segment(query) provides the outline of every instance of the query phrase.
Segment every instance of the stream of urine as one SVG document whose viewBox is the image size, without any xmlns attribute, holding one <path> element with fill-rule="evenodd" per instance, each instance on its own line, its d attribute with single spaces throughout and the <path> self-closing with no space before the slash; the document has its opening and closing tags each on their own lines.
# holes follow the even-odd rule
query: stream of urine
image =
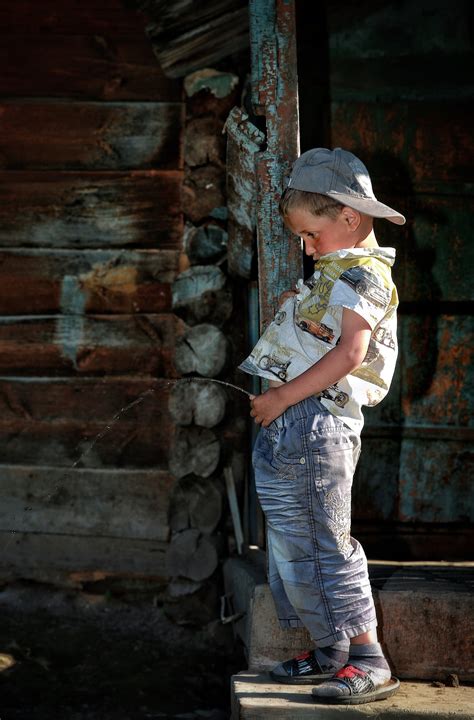
<svg viewBox="0 0 474 720">
<path fill-rule="evenodd" d="M 140 404 L 147 397 L 152 395 L 163 386 L 166 387 L 173 384 L 183 383 L 202 382 L 208 383 L 210 382 L 222 385 L 242 393 L 251 398 L 253 394 L 238 386 L 228 382 L 211 378 L 199 377 L 184 378 L 160 381 L 160 388 L 150 388 L 145 391 L 127 405 L 119 410 L 83 451 L 78 459 L 72 465 L 70 469 L 76 468 L 86 455 L 90 453 L 97 443 L 109 433 L 124 414 L 132 408 Z M 62 487 L 58 483 L 45 498 L 45 502 L 50 502 Z M 15 530 L 10 530 L 10 536 L 2 549 L 4 553 L 15 534 L 20 531 Z M 25 511 L 31 511 L 32 508 L 25 507 Z"/>
</svg>

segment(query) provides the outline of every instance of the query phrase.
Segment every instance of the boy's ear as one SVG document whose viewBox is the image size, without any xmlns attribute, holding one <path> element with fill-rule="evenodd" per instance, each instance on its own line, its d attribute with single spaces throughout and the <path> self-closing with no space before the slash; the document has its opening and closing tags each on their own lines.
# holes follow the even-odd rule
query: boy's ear
<svg viewBox="0 0 474 720">
<path fill-rule="evenodd" d="M 358 211 L 351 208 L 347 206 L 344 206 L 342 213 L 344 221 L 347 225 L 350 231 L 355 231 L 359 227 L 361 220 L 361 215 Z"/>
</svg>

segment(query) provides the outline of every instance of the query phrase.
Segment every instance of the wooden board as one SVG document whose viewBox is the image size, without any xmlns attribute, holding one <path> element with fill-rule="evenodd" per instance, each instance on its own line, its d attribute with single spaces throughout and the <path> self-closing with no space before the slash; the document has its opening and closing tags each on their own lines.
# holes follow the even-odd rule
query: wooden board
<svg viewBox="0 0 474 720">
<path fill-rule="evenodd" d="M 201 0 L 197 3 L 192 0 L 182 0 L 178 4 L 166 0 L 154 0 L 146 4 L 151 21 L 147 30 L 163 70 L 171 77 L 182 77 L 202 68 L 213 67 L 216 62 L 244 50 L 249 44 L 248 21 L 248 9 L 246 0 Z M 135 4 L 141 4 L 136 0 L 131 0 Z"/>
<path fill-rule="evenodd" d="M 25 249 L 0 249 L 0 314 L 22 314 L 27 310 L 29 314 L 42 313 L 109 313 L 158 312 L 171 311 L 171 284 L 178 272 L 179 252 L 170 250 L 87 250 Z"/>
<path fill-rule="evenodd" d="M 182 165 L 182 146 L 183 104 L 146 102 L 127 103 L 30 101 L 11 101 L 0 102 L 0 155 L 4 169 L 38 169 L 42 170 L 105 169 L 115 170 L 158 167 L 178 170 Z"/>
<path fill-rule="evenodd" d="M 247 115 L 239 108 L 233 108 L 226 121 L 225 128 L 227 134 L 226 179 L 229 216 L 228 227 L 228 267 L 230 273 L 249 278 L 251 274 L 256 232 L 256 197 L 257 191 L 255 165 L 257 153 L 262 149 L 266 136 L 250 122 Z"/>
<path fill-rule="evenodd" d="M 11 580 L 18 578 L 49 582 L 63 582 L 72 584 L 89 579 L 97 579 L 111 574 L 144 575 L 157 578 L 166 578 L 165 555 L 167 544 L 159 541 L 88 537 L 73 535 L 0 532 L 0 579 Z"/>
<path fill-rule="evenodd" d="M 0 78 L 0 91 L 3 97 L 62 98 L 112 101 L 127 100 L 180 101 L 180 85 L 165 76 L 153 51 L 152 46 L 145 33 L 145 22 L 140 34 L 116 35 L 110 27 L 88 35 L 78 28 L 75 34 L 56 35 L 48 34 L 39 35 L 37 27 L 31 35 L 25 33 L 0 36 L 0 62 L 3 69 Z M 0 32 L 5 33 L 4 27 L 0 26 Z M 39 10 L 43 3 L 37 3 Z M 91 16 L 94 10 L 88 10 Z"/>
<path fill-rule="evenodd" d="M 97 537 L 167 541 L 169 536 L 168 515 L 169 497 L 174 478 L 167 472 L 152 469 L 144 471 L 117 469 L 104 470 L 88 469 L 70 469 L 51 467 L 0 465 L 0 491 L 2 498 L 0 509 L 0 532 L 10 531 L 21 532 L 43 532 L 47 527 L 48 533 L 85 535 Z"/>
<path fill-rule="evenodd" d="M 0 246 L 69 247 L 83 248 L 92 247 L 148 247 L 176 249 L 181 248 L 182 234 L 181 187 L 183 174 L 179 171 L 153 171 L 121 172 L 0 172 Z"/>
<path fill-rule="evenodd" d="M 0 318 L 0 373 L 59 375 L 78 373 L 87 374 L 118 373 L 152 374 L 159 377 L 175 377 L 174 352 L 176 338 L 184 332 L 184 323 L 174 316 L 169 314 L 145 315 L 138 314 L 118 316 L 95 315 L 91 316 L 71 315 L 8 317 Z"/>
<path fill-rule="evenodd" d="M 133 9 L 123 0 L 64 0 L 60 7 L 57 0 L 17 0 L 13 8 L 10 0 L 0 0 L 0 28 L 5 35 L 34 35 L 39 32 L 51 39 L 56 35 L 92 35 L 107 32 L 114 35 L 139 35 L 144 33 L 145 16 Z"/>
<path fill-rule="evenodd" d="M 175 428 L 168 411 L 169 386 L 166 380 L 118 377 L 98 378 L 28 378 L 5 378 L 0 380 L 0 442 L 2 449 L 2 461 L 6 463 L 44 465 L 62 467 L 66 473 L 75 468 L 152 468 L 156 470 L 168 470 L 168 450 L 173 442 Z"/>
</svg>

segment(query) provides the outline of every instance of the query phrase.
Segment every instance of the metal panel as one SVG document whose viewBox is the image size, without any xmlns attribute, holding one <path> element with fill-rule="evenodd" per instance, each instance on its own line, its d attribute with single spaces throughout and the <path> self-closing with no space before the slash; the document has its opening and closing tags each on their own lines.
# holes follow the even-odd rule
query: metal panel
<svg viewBox="0 0 474 720">
<path fill-rule="evenodd" d="M 427 557 L 426 533 L 432 535 L 430 558 L 463 558 L 468 550 L 462 547 L 474 517 L 474 509 L 469 480 L 472 476 L 473 403 L 472 356 L 472 283 L 469 272 L 474 262 L 471 238 L 473 145 L 472 140 L 472 80 L 465 69 L 473 63 L 467 34 L 468 6 L 462 2 L 455 16 L 445 4 L 422 1 L 416 5 L 390 6 L 366 5 L 361 11 L 348 1 L 328 8 L 330 86 L 331 146 L 342 146 L 360 155 L 369 167 L 377 197 L 406 213 L 408 224 L 402 229 L 381 221 L 375 224 L 379 244 L 397 246 L 397 261 L 393 272 L 400 294 L 399 332 L 400 354 L 397 377 L 386 401 L 376 408 L 367 410 L 362 454 L 355 492 L 354 518 L 357 524 L 380 521 L 380 529 L 393 533 L 401 557 Z M 369 543 L 369 552 L 380 554 L 380 547 Z M 360 32 L 352 33 L 356 14 Z M 392 41 L 387 44 L 386 28 L 390 26 Z M 449 17 L 450 33 L 444 32 Z"/>
</svg>

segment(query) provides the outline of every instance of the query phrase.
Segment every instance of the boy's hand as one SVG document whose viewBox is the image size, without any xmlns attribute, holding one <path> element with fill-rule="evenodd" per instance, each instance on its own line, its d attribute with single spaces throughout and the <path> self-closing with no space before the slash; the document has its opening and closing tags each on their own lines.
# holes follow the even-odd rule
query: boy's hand
<svg viewBox="0 0 474 720">
<path fill-rule="evenodd" d="M 274 420 L 281 415 L 289 406 L 282 398 L 278 388 L 271 388 L 262 394 L 257 396 L 251 396 L 251 410 L 250 414 L 256 423 L 266 427 Z"/>
</svg>

